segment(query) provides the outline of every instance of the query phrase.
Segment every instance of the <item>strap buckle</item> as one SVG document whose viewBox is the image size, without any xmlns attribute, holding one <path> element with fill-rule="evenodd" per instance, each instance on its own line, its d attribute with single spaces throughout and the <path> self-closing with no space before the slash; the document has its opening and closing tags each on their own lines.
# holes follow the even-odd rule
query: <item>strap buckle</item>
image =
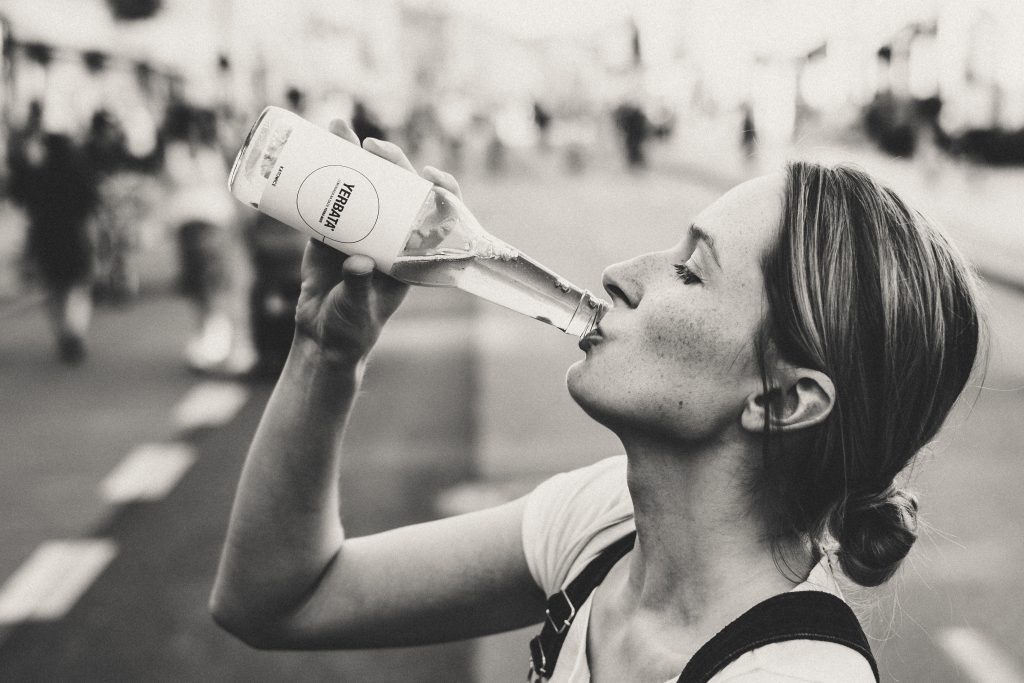
<svg viewBox="0 0 1024 683">
<path fill-rule="evenodd" d="M 548 606 L 545 612 L 547 621 L 552 627 L 556 634 L 562 634 L 571 624 L 576 614 L 576 608 L 572 603 L 564 589 L 550 598 L 548 602 Z"/>
<path fill-rule="evenodd" d="M 546 669 L 547 663 L 540 635 L 530 640 L 530 653 L 531 655 L 530 668 L 527 679 L 528 683 L 539 683 L 551 673 Z"/>
</svg>

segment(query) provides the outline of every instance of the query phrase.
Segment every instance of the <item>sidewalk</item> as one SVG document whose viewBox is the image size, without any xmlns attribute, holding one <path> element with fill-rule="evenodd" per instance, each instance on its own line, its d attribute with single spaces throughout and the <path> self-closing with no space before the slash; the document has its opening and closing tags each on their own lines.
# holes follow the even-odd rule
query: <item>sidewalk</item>
<svg viewBox="0 0 1024 683">
<path fill-rule="evenodd" d="M 941 225 L 985 279 L 1024 291 L 1024 168 L 982 166 L 956 160 L 933 150 L 923 150 L 915 160 L 891 157 L 848 134 L 843 136 L 809 132 L 788 148 L 765 152 L 760 159 L 744 159 L 739 149 L 737 129 L 727 118 L 715 121 L 694 121 L 689 127 L 682 123 L 673 139 L 659 149 L 653 149 L 654 166 L 696 177 L 724 189 L 756 175 L 778 168 L 784 159 L 803 159 L 829 164 L 843 163 L 860 167 L 876 176 Z"/>
</svg>

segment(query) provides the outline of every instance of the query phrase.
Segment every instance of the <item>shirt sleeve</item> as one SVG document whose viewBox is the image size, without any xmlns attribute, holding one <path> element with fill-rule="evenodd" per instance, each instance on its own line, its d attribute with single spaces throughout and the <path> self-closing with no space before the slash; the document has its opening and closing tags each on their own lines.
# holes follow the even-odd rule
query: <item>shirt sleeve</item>
<svg viewBox="0 0 1024 683">
<path fill-rule="evenodd" d="M 632 505 L 626 484 L 626 456 L 618 456 L 603 460 L 593 465 L 556 475 L 542 483 L 528 495 L 522 523 L 523 545 L 527 563 L 535 582 L 549 595 L 558 591 L 604 548 L 634 529 Z"/>
</svg>

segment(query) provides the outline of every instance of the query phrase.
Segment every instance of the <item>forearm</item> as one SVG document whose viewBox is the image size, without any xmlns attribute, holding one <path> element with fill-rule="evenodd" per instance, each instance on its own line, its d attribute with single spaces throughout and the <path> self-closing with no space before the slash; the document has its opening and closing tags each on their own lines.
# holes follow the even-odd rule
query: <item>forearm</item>
<svg viewBox="0 0 1024 683">
<path fill-rule="evenodd" d="M 310 343 L 296 342 L 266 409 L 249 450 L 238 488 L 211 603 L 216 616 L 230 619 L 233 612 L 245 610 L 244 618 L 272 621 L 296 608 L 314 587 L 345 539 L 339 516 L 339 493 L 340 439 L 352 405 L 362 371 L 361 363 L 327 363 Z"/>
</svg>

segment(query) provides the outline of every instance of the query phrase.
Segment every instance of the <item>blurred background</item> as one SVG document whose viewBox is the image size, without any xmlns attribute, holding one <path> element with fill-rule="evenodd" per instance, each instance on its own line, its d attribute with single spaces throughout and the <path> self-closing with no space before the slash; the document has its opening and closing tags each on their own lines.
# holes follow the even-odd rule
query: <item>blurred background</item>
<svg viewBox="0 0 1024 683">
<path fill-rule="evenodd" d="M 321 123 L 348 117 L 360 136 L 384 137 L 401 144 L 418 166 L 433 164 L 459 176 L 467 202 L 485 227 L 579 285 L 598 291 L 604 265 L 676 242 L 691 217 L 731 186 L 794 157 L 855 164 L 877 175 L 942 224 L 976 267 L 986 284 L 991 348 L 988 369 L 912 472 L 928 529 L 889 588 L 852 593 L 888 681 L 1024 681 L 1024 620 L 1017 597 L 1024 561 L 1024 508 L 1019 493 L 1024 451 L 1024 6 L 1014 0 L 817 1 L 687 0 L 486 3 L 467 0 L 0 0 L 0 425 L 0 679 L 14 681 L 211 680 L 518 681 L 526 674 L 528 631 L 439 647 L 353 653 L 272 653 L 251 651 L 214 627 L 205 607 L 242 459 L 290 339 L 302 236 L 235 203 L 225 189 L 229 165 L 258 111 L 272 103 Z M 618 441 L 579 412 L 564 390 L 564 370 L 580 355 L 573 338 L 457 291 L 418 289 L 382 337 L 349 431 L 343 511 L 348 532 L 358 534 L 474 509 L 520 495 L 548 475 L 619 452 Z"/>
</svg>

